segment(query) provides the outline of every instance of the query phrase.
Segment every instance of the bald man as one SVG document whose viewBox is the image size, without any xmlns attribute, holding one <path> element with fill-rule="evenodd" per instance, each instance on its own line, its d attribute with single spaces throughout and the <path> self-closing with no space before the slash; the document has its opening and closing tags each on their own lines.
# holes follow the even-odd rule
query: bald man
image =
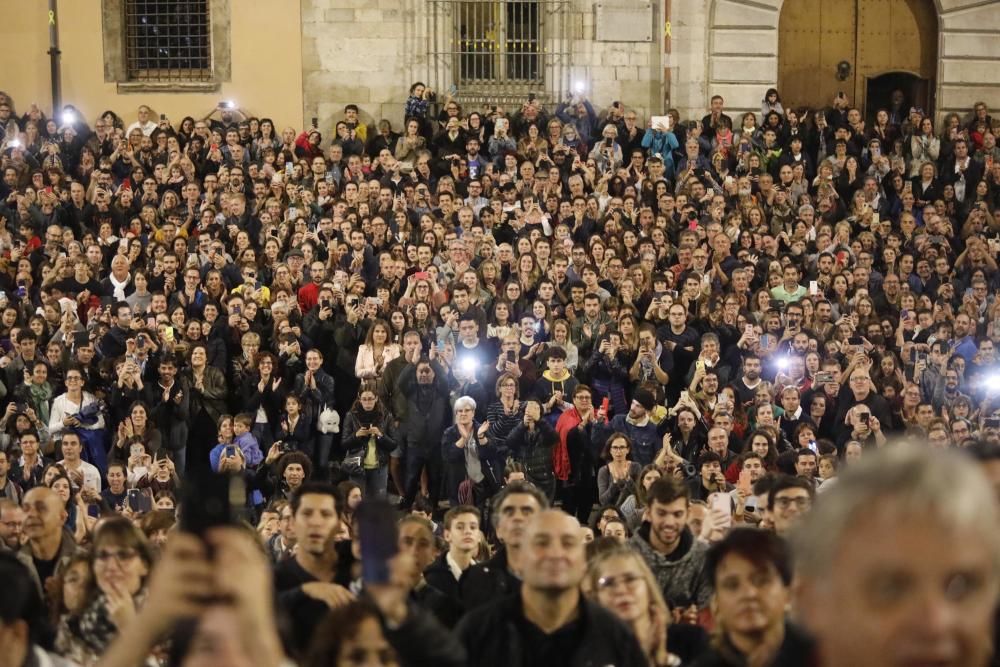
<svg viewBox="0 0 1000 667">
<path fill-rule="evenodd" d="M 583 598 L 579 589 L 586 567 L 583 533 L 577 520 L 560 510 L 543 510 L 530 519 L 525 531 L 522 560 L 523 583 L 519 593 L 496 601 L 467 614 L 456 630 L 468 653 L 470 664 L 487 667 L 515 664 L 560 667 L 585 664 L 613 664 L 620 667 L 640 667 L 649 663 L 632 633 L 607 610 Z"/>
<path fill-rule="evenodd" d="M 17 556 L 33 573 L 41 591 L 45 590 L 44 583 L 55 574 L 60 560 L 75 553 L 78 548 L 71 534 L 63 528 L 68 515 L 64 504 L 55 491 L 47 487 L 35 487 L 26 493 L 22 502 L 22 508 L 24 512 L 23 535 L 23 545 Z"/>
</svg>

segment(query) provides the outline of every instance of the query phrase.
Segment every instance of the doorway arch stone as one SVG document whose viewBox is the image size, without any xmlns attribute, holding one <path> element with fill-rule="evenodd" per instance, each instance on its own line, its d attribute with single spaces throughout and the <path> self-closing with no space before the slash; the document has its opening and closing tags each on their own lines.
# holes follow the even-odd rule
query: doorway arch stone
<svg viewBox="0 0 1000 667">
<path fill-rule="evenodd" d="M 676 28 L 674 33 L 679 53 L 671 61 L 677 72 L 677 85 L 672 83 L 671 105 L 692 117 L 704 113 L 713 94 L 726 98 L 726 107 L 733 112 L 759 111 L 762 94 L 768 87 L 777 86 L 778 60 L 778 25 L 783 0 L 677 0 L 671 4 L 671 17 Z M 983 100 L 992 109 L 1000 108 L 1000 0 L 935 0 L 938 23 L 938 58 L 935 81 L 936 114 L 940 117 L 949 112 L 967 113 L 976 101 Z"/>
</svg>

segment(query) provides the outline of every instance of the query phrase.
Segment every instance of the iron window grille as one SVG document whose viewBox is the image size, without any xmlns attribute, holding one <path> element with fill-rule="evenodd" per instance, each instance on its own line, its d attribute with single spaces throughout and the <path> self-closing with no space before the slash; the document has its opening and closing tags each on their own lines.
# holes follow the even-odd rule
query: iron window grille
<svg viewBox="0 0 1000 667">
<path fill-rule="evenodd" d="M 430 84 L 441 93 L 453 85 L 458 89 L 457 97 L 466 101 L 487 100 L 501 101 L 505 98 L 520 98 L 532 92 L 539 97 L 560 99 L 567 88 L 570 75 L 569 48 L 566 39 L 570 0 L 431 0 L 427 35 L 431 68 Z"/>
<path fill-rule="evenodd" d="M 209 0 L 124 0 L 126 42 L 125 55 L 127 76 L 129 81 L 156 82 L 194 82 L 209 81 L 213 79 Z"/>
</svg>

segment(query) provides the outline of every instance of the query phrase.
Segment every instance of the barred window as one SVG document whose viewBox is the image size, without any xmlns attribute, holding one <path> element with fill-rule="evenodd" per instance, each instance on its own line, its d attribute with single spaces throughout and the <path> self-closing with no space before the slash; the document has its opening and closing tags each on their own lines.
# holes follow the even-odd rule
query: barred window
<svg viewBox="0 0 1000 667">
<path fill-rule="evenodd" d="M 569 78 L 569 60 L 566 19 L 569 8 L 567 0 L 429 0 L 430 22 L 428 28 L 429 54 L 431 58 L 431 83 L 437 89 L 443 90 L 453 84 L 459 89 L 458 96 L 469 101 L 485 94 L 493 99 L 533 92 L 541 95 L 558 96 Z"/>
<path fill-rule="evenodd" d="M 124 0 L 125 43 L 125 61 L 128 81 L 144 82 L 186 82 L 209 81 L 213 78 L 209 0 Z"/>
</svg>

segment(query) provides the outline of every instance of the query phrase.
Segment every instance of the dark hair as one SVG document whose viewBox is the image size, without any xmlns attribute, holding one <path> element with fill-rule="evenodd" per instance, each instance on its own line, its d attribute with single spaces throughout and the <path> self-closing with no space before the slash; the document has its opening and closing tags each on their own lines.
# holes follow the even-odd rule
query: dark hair
<svg viewBox="0 0 1000 667">
<path fill-rule="evenodd" d="M 45 647 L 50 646 L 53 638 L 47 618 L 45 604 L 29 570 L 13 554 L 0 552 L 0 588 L 5 592 L 0 598 L 0 621 L 5 625 L 10 625 L 18 621 L 24 621 L 28 629 L 30 643 L 41 644 Z"/>
<path fill-rule="evenodd" d="M 297 512 L 303 496 L 311 494 L 320 495 L 325 495 L 333 498 L 335 505 L 335 509 L 340 507 L 340 501 L 336 488 L 329 484 L 324 482 L 318 482 L 306 481 L 292 494 L 290 501 L 293 515 Z"/>
<path fill-rule="evenodd" d="M 671 476 L 666 476 L 654 481 L 650 486 L 647 493 L 647 500 L 650 507 L 654 502 L 662 504 L 669 504 L 674 502 L 679 499 L 684 499 L 686 503 L 690 501 L 690 491 L 687 485 L 681 481 Z"/>
<path fill-rule="evenodd" d="M 538 502 L 540 510 L 548 509 L 549 505 L 548 499 L 544 493 L 537 487 L 533 484 L 527 481 L 518 480 L 507 485 L 492 498 L 493 516 L 493 524 L 495 528 L 499 522 L 501 515 L 500 508 L 509 496 L 517 494 L 524 494 L 532 496 Z"/>
<path fill-rule="evenodd" d="M 984 463 L 996 460 L 1000 460 L 1000 445 L 985 441 L 979 440 L 961 450 L 969 455 L 976 461 L 980 463 Z"/>
<path fill-rule="evenodd" d="M 709 582 L 718 589 L 716 577 L 721 561 L 730 554 L 734 554 L 750 562 L 758 568 L 765 569 L 772 567 L 777 571 L 784 586 L 789 586 L 792 579 L 792 560 L 790 550 L 785 540 L 772 532 L 753 528 L 735 528 L 720 541 L 711 546 L 706 554 L 705 569 Z"/>
<path fill-rule="evenodd" d="M 134 548 L 147 568 L 151 568 L 154 560 L 152 549 L 143 532 L 128 519 L 122 516 L 112 516 L 101 522 L 93 534 L 92 543 L 92 559 L 95 555 L 98 543 L 105 540 L 130 548 Z"/>
<path fill-rule="evenodd" d="M 300 664 L 304 667 L 325 667 L 339 663 L 338 659 L 345 640 L 356 636 L 362 623 L 369 620 L 375 621 L 381 628 L 382 622 L 382 615 L 374 604 L 366 600 L 360 600 L 330 611 L 316 627 L 306 660 Z"/>
<path fill-rule="evenodd" d="M 775 498 L 778 493 L 785 490 L 798 488 L 805 489 L 808 493 L 811 499 L 815 497 L 815 488 L 809 480 L 797 476 L 787 475 L 780 475 L 773 484 L 768 495 L 767 507 L 769 511 L 773 511 L 775 504 Z"/>
</svg>

